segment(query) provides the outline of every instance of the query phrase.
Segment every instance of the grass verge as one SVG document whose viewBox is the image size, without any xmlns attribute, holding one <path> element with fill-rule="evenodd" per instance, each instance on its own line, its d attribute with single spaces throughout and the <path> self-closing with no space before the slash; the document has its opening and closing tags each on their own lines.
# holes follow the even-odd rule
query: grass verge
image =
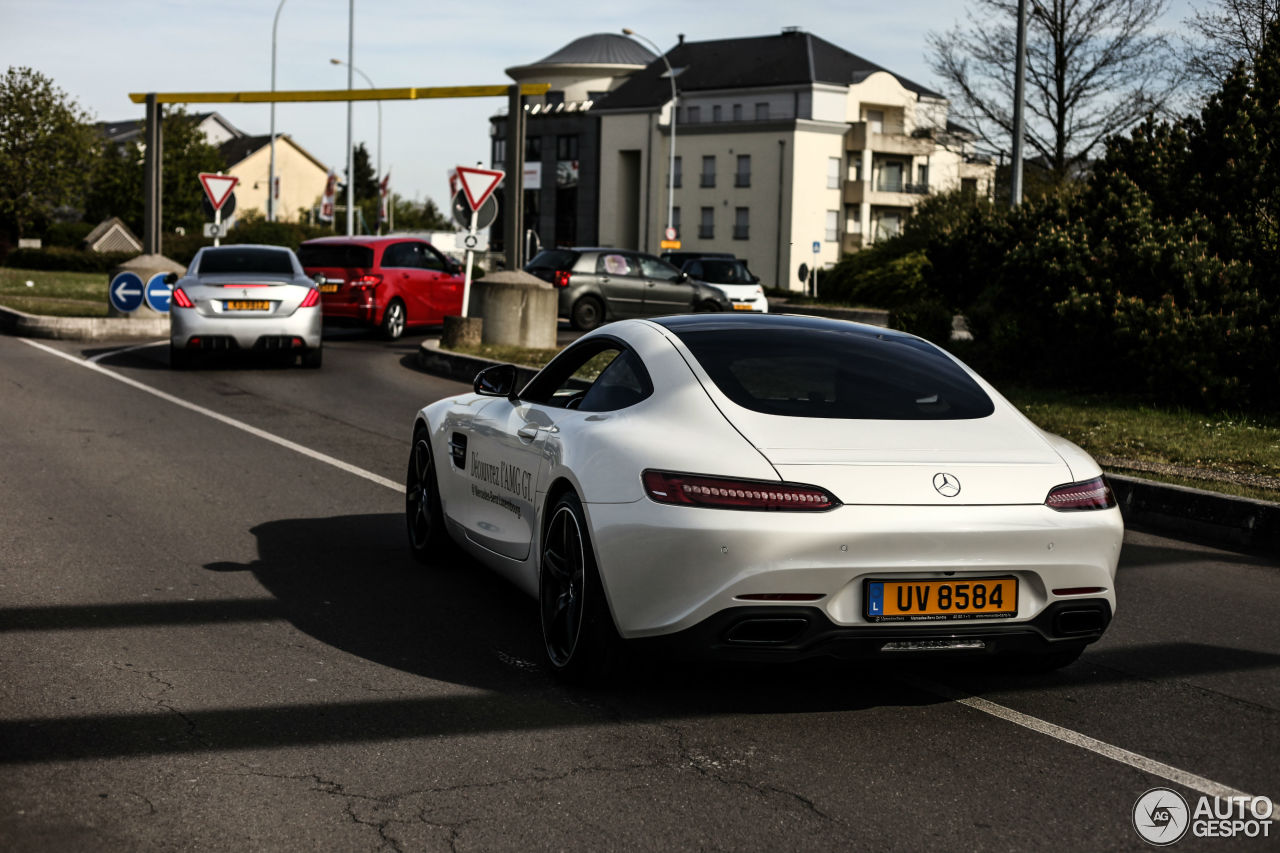
<svg viewBox="0 0 1280 853">
<path fill-rule="evenodd" d="M 57 271 L 25 270 L 0 267 L 0 305 L 31 314 L 58 316 L 103 317 L 108 316 L 108 279 L 104 274 Z"/>
<path fill-rule="evenodd" d="M 1116 395 L 1085 394 L 1006 385 L 999 390 L 1038 426 L 1070 439 L 1095 457 L 1107 471 L 1250 498 L 1280 502 L 1280 419 L 1203 413 L 1157 407 L 1139 400 Z M 482 346 L 457 350 L 463 353 L 533 367 L 544 365 L 558 350 L 525 349 L 517 347 Z"/>
</svg>

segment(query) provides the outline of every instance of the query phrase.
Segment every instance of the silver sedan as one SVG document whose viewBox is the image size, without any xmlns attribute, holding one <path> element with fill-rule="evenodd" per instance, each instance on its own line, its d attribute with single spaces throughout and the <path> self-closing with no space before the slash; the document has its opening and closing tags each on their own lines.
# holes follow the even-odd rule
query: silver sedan
<svg viewBox="0 0 1280 853">
<path fill-rule="evenodd" d="M 183 278 L 175 278 L 170 310 L 170 365 L 176 369 L 186 368 L 196 353 L 262 352 L 301 357 L 303 366 L 317 368 L 322 364 L 322 311 L 317 283 L 307 277 L 293 251 L 285 247 L 260 245 L 235 245 L 200 248 Z"/>
</svg>

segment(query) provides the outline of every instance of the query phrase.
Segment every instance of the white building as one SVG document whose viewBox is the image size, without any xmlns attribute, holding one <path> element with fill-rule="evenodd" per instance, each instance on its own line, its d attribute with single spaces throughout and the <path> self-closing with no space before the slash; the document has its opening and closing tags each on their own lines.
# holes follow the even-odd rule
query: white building
<svg viewBox="0 0 1280 853">
<path fill-rule="evenodd" d="M 984 196 L 990 194 L 996 167 L 973 152 L 973 134 L 949 122 L 946 98 L 809 33 L 790 29 L 773 36 L 679 43 L 668 52 L 678 91 L 674 216 L 682 250 L 731 252 L 746 259 L 766 285 L 799 287 L 798 266 L 830 265 L 846 254 L 897 232 L 908 213 L 927 193 L 961 188 Z M 601 122 L 599 243 L 658 251 L 666 223 L 672 108 L 670 79 L 661 58 L 628 79 L 594 106 Z"/>
</svg>

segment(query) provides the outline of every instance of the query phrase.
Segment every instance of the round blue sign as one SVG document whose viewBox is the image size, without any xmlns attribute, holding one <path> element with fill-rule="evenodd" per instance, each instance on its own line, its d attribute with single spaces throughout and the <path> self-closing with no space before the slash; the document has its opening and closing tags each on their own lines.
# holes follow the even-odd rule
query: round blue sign
<svg viewBox="0 0 1280 853">
<path fill-rule="evenodd" d="M 121 272 L 112 279 L 109 285 L 109 303 L 118 310 L 124 312 L 133 312 L 143 303 L 144 292 L 143 282 L 137 274 L 130 272 Z"/>
<path fill-rule="evenodd" d="M 160 313 L 168 313 L 170 309 L 170 301 L 173 287 L 165 281 L 168 273 L 155 273 L 148 280 L 145 288 L 144 297 L 147 305 L 153 310 Z"/>
</svg>

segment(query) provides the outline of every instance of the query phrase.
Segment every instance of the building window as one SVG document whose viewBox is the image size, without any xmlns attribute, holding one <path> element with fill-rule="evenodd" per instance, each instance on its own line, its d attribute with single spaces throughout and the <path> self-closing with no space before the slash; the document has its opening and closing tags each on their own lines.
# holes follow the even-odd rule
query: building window
<svg viewBox="0 0 1280 853">
<path fill-rule="evenodd" d="M 845 232 L 848 234 L 861 234 L 861 224 L 859 207 L 856 205 L 845 205 Z"/>
<path fill-rule="evenodd" d="M 560 135 L 556 137 L 557 151 L 557 160 L 579 160 L 579 136 L 575 134 L 573 135 Z"/>
<path fill-rule="evenodd" d="M 749 208 L 745 207 L 737 207 L 735 210 L 735 220 L 733 234 L 733 239 L 738 240 L 745 240 L 749 239 Z"/>
<path fill-rule="evenodd" d="M 732 108 L 732 116 L 734 121 L 743 121 L 743 108 L 742 104 L 734 104 Z"/>
<path fill-rule="evenodd" d="M 975 178 L 962 178 L 960 182 L 960 189 L 962 197 L 969 199 L 973 199 L 977 197 L 978 193 L 978 180 Z"/>
<path fill-rule="evenodd" d="M 735 187 L 749 187 L 751 184 L 751 155 L 737 155 L 737 170 L 735 176 Z"/>
<path fill-rule="evenodd" d="M 713 122 L 719 122 L 723 120 L 722 111 L 722 105 L 713 105 L 712 110 L 712 118 Z"/>
<path fill-rule="evenodd" d="M 698 237 L 702 239 L 712 239 L 714 236 L 714 207 L 702 207 L 700 210 L 700 221 L 698 233 Z"/>
<path fill-rule="evenodd" d="M 682 156 L 677 155 L 674 158 L 673 177 L 673 187 L 678 188 L 682 187 Z"/>
<path fill-rule="evenodd" d="M 542 158 L 542 138 L 539 136 L 528 136 L 526 139 L 525 162 L 540 162 Z"/>
<path fill-rule="evenodd" d="M 902 221 L 901 215 L 896 212 L 891 213 L 882 213 L 875 223 L 875 235 L 877 240 L 887 239 L 896 236 L 900 233 Z"/>
<path fill-rule="evenodd" d="M 694 124 L 701 122 L 701 110 L 700 106 L 691 106 L 687 108 L 687 123 Z"/>
<path fill-rule="evenodd" d="M 883 192 L 903 192 L 903 177 L 904 173 L 903 162 L 886 162 L 881 167 L 879 184 L 876 189 Z"/>
<path fill-rule="evenodd" d="M 755 103 L 755 120 L 760 121 L 769 120 L 769 104 L 766 102 Z"/>
<path fill-rule="evenodd" d="M 838 157 L 828 157 L 827 182 L 827 188 L 832 189 L 839 189 L 840 185 L 840 171 L 841 159 Z"/>
<path fill-rule="evenodd" d="M 926 193 L 928 190 L 928 173 L 929 169 L 927 164 L 922 164 L 917 167 L 917 184 L 916 191 L 920 193 Z"/>
<path fill-rule="evenodd" d="M 492 161 L 495 165 L 504 163 L 506 156 L 506 138 L 495 138 L 493 141 L 493 157 Z"/>
<path fill-rule="evenodd" d="M 834 210 L 827 210 L 825 217 L 825 240 L 828 242 L 836 242 L 838 239 L 838 222 L 839 212 Z"/>
<path fill-rule="evenodd" d="M 865 112 L 865 119 L 868 124 L 868 130 L 873 133 L 880 134 L 884 132 L 884 110 L 867 109 Z"/>
<path fill-rule="evenodd" d="M 715 155 L 702 156 L 702 171 L 701 175 L 700 186 L 706 188 L 711 188 L 715 187 Z"/>
<path fill-rule="evenodd" d="M 550 106 L 565 103 L 565 94 L 563 90 L 551 90 L 546 93 L 545 98 L 545 105 Z"/>
</svg>

